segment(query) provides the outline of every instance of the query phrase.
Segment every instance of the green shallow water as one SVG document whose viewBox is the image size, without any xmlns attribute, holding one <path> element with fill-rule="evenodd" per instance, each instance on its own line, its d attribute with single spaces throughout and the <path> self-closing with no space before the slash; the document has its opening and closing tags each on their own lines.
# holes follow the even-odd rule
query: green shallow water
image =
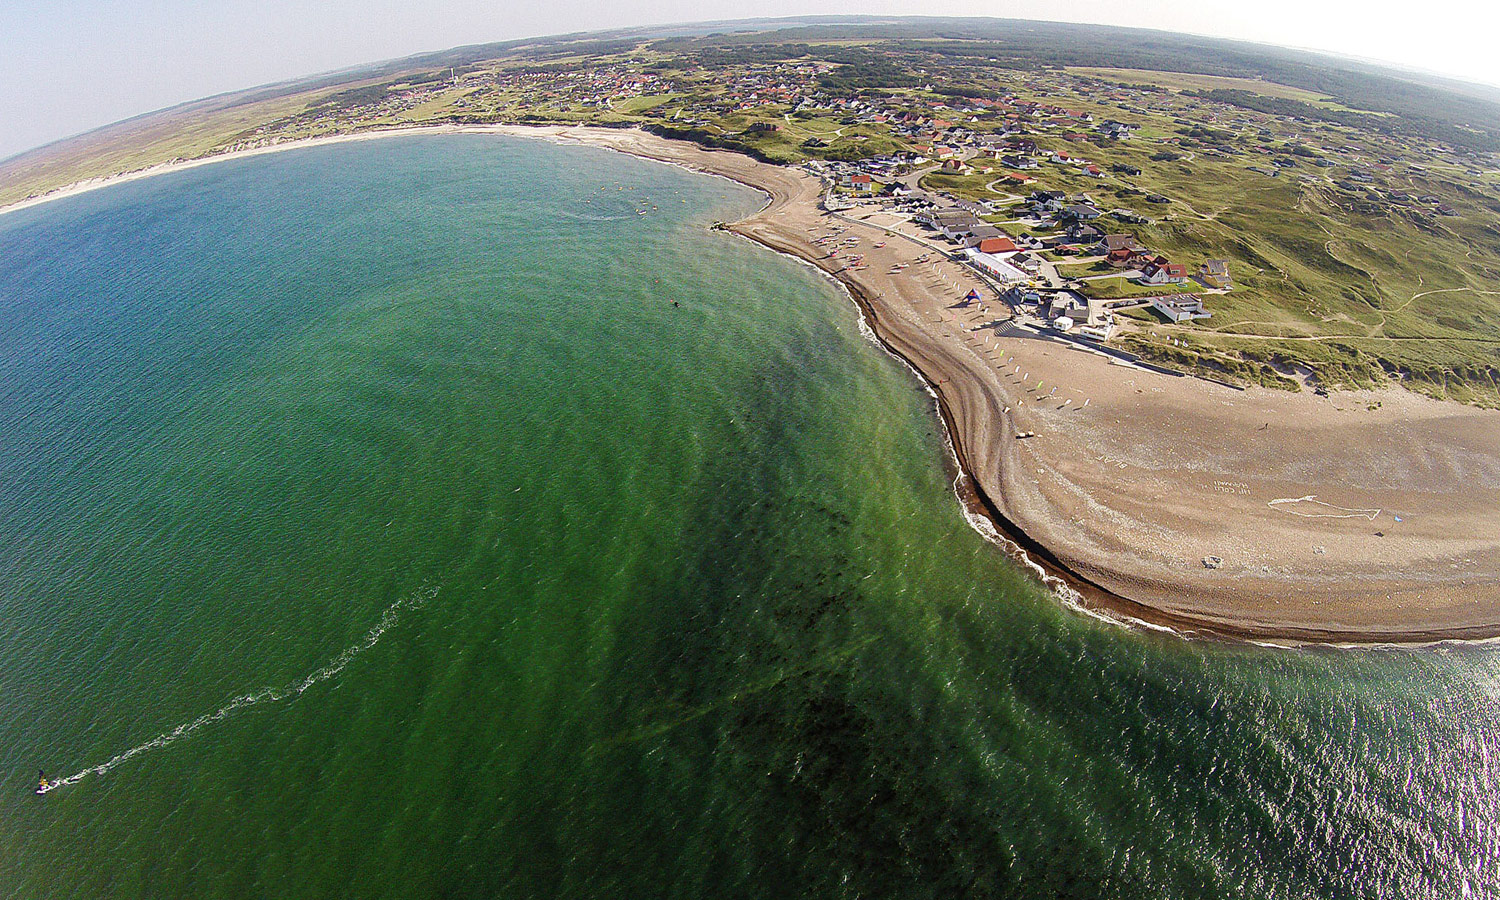
<svg viewBox="0 0 1500 900">
<path fill-rule="evenodd" d="M 726 182 L 597 150 L 467 135 L 378 141 L 234 161 L 110 189 L 0 218 L 0 844 L 0 897 L 1484 897 L 1500 891 L 1500 669 L 1491 650 L 1303 653 L 1197 644 L 1107 626 L 1069 612 L 964 522 L 932 402 L 907 371 L 864 338 L 851 303 L 809 269 L 705 226 L 758 208 L 758 195 Z M 77 780 L 41 798 L 30 794 L 37 767 Z"/>
</svg>

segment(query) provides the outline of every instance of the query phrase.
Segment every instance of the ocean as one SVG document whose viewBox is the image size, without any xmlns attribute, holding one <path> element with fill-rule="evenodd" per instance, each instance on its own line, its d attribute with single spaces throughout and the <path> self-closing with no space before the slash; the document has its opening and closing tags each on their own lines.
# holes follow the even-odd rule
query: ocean
<svg viewBox="0 0 1500 900">
<path fill-rule="evenodd" d="M 968 524 L 952 489 L 953 464 L 933 401 L 907 369 L 870 341 L 849 298 L 813 270 L 708 225 L 759 209 L 757 193 L 722 180 L 597 149 L 465 134 L 357 142 L 242 159 L 111 187 L 0 218 L 0 897 L 624 898 L 705 897 L 1451 898 L 1500 896 L 1500 666 L 1489 648 L 1294 651 L 1193 641 L 1111 625 L 1071 610 Z M 64 785 L 35 796 L 38 768 Z"/>
</svg>

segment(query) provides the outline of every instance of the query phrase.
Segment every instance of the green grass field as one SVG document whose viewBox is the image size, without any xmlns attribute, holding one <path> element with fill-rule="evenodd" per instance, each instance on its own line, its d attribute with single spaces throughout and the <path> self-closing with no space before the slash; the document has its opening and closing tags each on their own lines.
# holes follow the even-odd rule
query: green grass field
<svg viewBox="0 0 1500 900">
<path fill-rule="evenodd" d="M 1189 73 L 1120 68 L 1068 67 L 1070 73 L 1128 84 L 1146 84 L 1178 91 L 1224 89 L 1245 90 L 1266 96 L 1342 108 L 1335 100 L 1327 95 L 1299 88 L 1263 80 Z"/>
<path fill-rule="evenodd" d="M 1204 365 L 1231 377 L 1268 378 L 1263 367 L 1301 366 L 1329 386 L 1370 386 L 1397 381 L 1435 396 L 1500 407 L 1500 165 L 1360 121 L 1363 130 L 1331 115 L 1302 121 L 1205 101 L 1179 92 L 1230 88 L 1331 109 L 1338 105 L 1325 95 L 1260 80 L 1135 69 L 1012 69 L 955 65 L 947 73 L 936 58 L 924 77 L 942 76 L 976 94 L 1013 94 L 1140 128 L 1124 141 L 1104 138 L 1088 122 L 1046 114 L 1021 117 L 1020 124 L 1043 150 L 1063 150 L 1101 166 L 1105 177 L 1088 177 L 1077 167 L 1042 163 L 1031 186 L 1008 183 L 998 159 L 982 158 L 963 174 L 928 173 L 922 186 L 959 198 L 1005 204 L 1040 188 L 1089 198 L 1102 209 L 1150 219 L 1145 225 L 1108 214 L 1096 224 L 1106 232 L 1125 232 L 1193 272 L 1206 259 L 1229 259 L 1236 289 L 1207 299 L 1213 318 L 1179 326 L 1143 317 L 1129 340 L 1142 351 L 1181 365 Z M 793 165 L 813 157 L 853 161 L 917 147 L 932 138 L 897 136 L 892 124 L 860 123 L 849 101 L 958 122 L 976 133 L 999 129 L 1004 119 L 997 109 L 955 110 L 964 102 L 916 80 L 888 87 L 866 83 L 798 111 L 792 102 L 742 102 L 809 64 L 819 73 L 808 85 L 851 65 L 816 61 L 816 55 L 879 54 L 880 42 L 839 41 L 797 46 L 814 57 L 778 63 L 763 50 L 748 51 L 753 61 L 718 64 L 640 45 L 602 55 L 550 54 L 540 64 L 521 51 L 438 73 L 417 70 L 214 101 L 147 117 L 0 164 L 0 205 L 72 183 L 276 139 L 287 140 L 389 125 L 455 122 L 541 122 L 669 126 L 704 142 L 747 149 L 770 161 Z M 607 78 L 584 79 L 591 72 L 657 75 L 652 93 L 608 98 Z M 1114 279 L 1088 283 L 1094 296 L 1133 296 L 1165 290 Z M 1250 170 L 1275 168 L 1276 159 L 1289 164 L 1278 178 Z M 1017 236 L 1048 231 L 1006 224 Z M 1116 87 L 1119 83 L 1157 86 L 1150 92 Z M 1092 274 L 1061 259 L 1070 276 Z M 1456 215 L 1434 215 L 1438 203 L 1447 204 Z M 1140 175 L 1118 174 L 1116 166 L 1140 169 Z"/>
</svg>

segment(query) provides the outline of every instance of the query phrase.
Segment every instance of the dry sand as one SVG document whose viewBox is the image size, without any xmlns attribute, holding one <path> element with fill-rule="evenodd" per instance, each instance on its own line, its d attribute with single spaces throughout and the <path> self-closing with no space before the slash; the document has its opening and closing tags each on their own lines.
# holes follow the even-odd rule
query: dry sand
<svg viewBox="0 0 1500 900">
<path fill-rule="evenodd" d="M 995 519 L 1002 532 L 1078 587 L 1086 605 L 1127 618 L 1217 635 L 1295 642 L 1400 643 L 1500 636 L 1500 413 L 1435 401 L 1401 390 L 1322 397 L 1252 388 L 1244 391 L 1121 365 L 1103 356 L 1039 336 L 999 336 L 985 325 L 1008 316 L 1004 305 L 966 269 L 941 257 L 908 226 L 896 235 L 891 217 L 831 217 L 818 207 L 821 185 L 806 173 L 628 131 L 570 129 L 573 138 L 720 174 L 765 190 L 773 199 L 764 211 L 732 226 L 733 231 L 813 263 L 851 288 L 883 342 L 922 373 L 935 389 L 973 488 L 972 503 Z M 868 268 L 847 271 L 848 256 L 812 242 L 843 227 L 835 242 L 856 235 Z M 970 288 L 979 288 L 986 303 L 954 308 Z"/>
<path fill-rule="evenodd" d="M 838 218 L 820 210 L 820 182 L 803 172 L 630 130 L 468 126 L 408 129 L 393 133 L 491 132 L 576 141 L 711 172 L 756 187 L 771 196 L 766 209 L 730 227 L 739 234 L 812 263 L 848 286 L 884 345 L 909 362 L 934 388 L 966 474 L 965 499 L 1038 563 L 1069 581 L 1085 606 L 1112 616 L 1200 634 L 1283 642 L 1410 643 L 1500 637 L 1500 414 L 1432 400 L 1399 390 L 1321 397 L 1253 388 L 1243 391 L 1129 367 L 1059 341 L 978 327 L 1008 316 L 993 290 L 922 242 L 919 234 L 886 216 Z M 833 258 L 813 241 L 839 228 L 859 245 Z M 969 288 L 979 288 L 985 303 L 955 308 Z M 864 253 L 867 269 L 847 270 L 848 253 Z M 393 132 L 372 132 L 318 142 L 383 137 Z M 200 163 L 187 163 L 124 176 L 136 177 Z M 1204 566 L 1206 556 L 1223 560 L 1217 569 Z"/>
</svg>

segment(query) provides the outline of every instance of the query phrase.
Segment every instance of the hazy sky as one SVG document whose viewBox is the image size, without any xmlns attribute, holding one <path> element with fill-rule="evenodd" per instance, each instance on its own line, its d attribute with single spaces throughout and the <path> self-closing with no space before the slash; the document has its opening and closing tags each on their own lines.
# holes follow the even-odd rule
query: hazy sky
<svg viewBox="0 0 1500 900">
<path fill-rule="evenodd" d="M 1147 27 L 1327 50 L 1406 65 L 1500 85 L 1500 58 L 1492 41 L 1500 18 L 1489 1 L 1436 0 L 1415 4 L 1297 0 L 954 0 L 942 3 L 883 0 L 536 0 L 529 2 L 484 2 L 473 0 L 0 0 L 0 159 L 45 142 L 146 111 L 224 91 L 423 51 L 506 39 L 643 24 L 814 14 L 926 14 L 1028 18 Z"/>
</svg>

